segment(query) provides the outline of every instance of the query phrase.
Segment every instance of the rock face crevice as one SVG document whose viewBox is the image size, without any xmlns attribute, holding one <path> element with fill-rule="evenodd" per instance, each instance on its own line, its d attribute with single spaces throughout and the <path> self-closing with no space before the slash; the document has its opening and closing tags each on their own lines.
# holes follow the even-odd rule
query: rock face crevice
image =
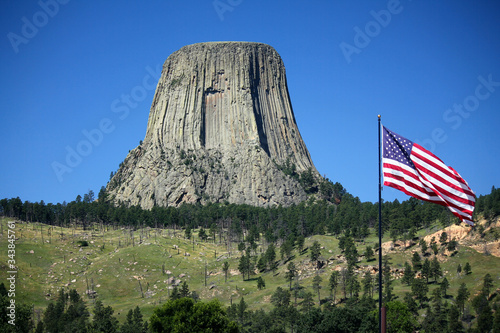
<svg viewBox="0 0 500 333">
<path fill-rule="evenodd" d="M 243 203 L 260 206 L 287 205 L 304 201 L 307 197 L 297 180 L 283 174 L 278 167 L 288 161 L 294 164 L 298 172 L 312 169 L 318 175 L 308 151 L 300 135 L 293 112 L 288 91 L 284 66 L 280 56 L 271 46 L 259 43 L 241 42 L 212 42 L 188 45 L 170 55 L 164 64 L 152 104 L 145 137 L 141 145 L 130 152 L 107 187 L 107 191 L 117 201 L 146 208 L 156 205 L 179 205 L 185 202 L 218 202 Z"/>
</svg>

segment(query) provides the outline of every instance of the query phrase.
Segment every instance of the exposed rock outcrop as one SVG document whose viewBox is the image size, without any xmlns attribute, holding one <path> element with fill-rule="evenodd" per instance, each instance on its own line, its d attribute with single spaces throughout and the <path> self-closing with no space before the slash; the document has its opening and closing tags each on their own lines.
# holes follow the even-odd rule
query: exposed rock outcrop
<svg viewBox="0 0 500 333">
<path fill-rule="evenodd" d="M 185 46 L 168 57 L 164 65 L 151 107 L 145 139 L 141 145 L 131 151 L 107 187 L 107 191 L 117 201 L 149 208 L 156 204 L 162 206 L 199 202 L 217 202 L 244 203 L 257 206 L 284 205 L 301 202 L 307 198 L 305 191 L 295 178 L 285 175 L 278 166 L 287 164 L 295 166 L 297 173 L 311 169 L 315 177 L 319 177 L 297 127 L 288 92 L 284 65 L 278 53 L 270 45 L 247 42 L 212 42 Z"/>
</svg>

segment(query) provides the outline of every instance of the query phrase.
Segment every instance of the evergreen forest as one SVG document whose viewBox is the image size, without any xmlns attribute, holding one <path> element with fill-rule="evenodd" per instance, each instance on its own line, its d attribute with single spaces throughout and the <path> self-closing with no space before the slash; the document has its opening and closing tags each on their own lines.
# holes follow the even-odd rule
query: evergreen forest
<svg viewBox="0 0 500 333">
<path fill-rule="evenodd" d="M 288 207 L 263 208 L 225 203 L 183 205 L 179 207 L 154 207 L 147 211 L 137 206 L 114 205 L 103 187 L 96 196 L 92 190 L 68 203 L 23 202 L 20 198 L 2 199 L 0 205 L 2 249 L 7 249 L 7 230 L 15 222 L 24 229 L 16 235 L 17 248 L 25 249 L 36 244 L 48 248 L 57 244 L 70 244 L 77 253 L 70 252 L 73 257 L 92 248 L 110 256 L 126 250 L 133 267 L 139 261 L 140 245 L 159 244 L 162 238 L 170 248 L 161 248 L 164 262 L 157 274 L 169 276 L 166 272 L 175 268 L 174 259 L 190 260 L 198 251 L 215 251 L 209 264 L 206 253 L 200 253 L 198 262 L 204 269 L 203 277 L 187 279 L 179 275 L 169 282 L 168 295 L 145 307 L 130 303 L 129 309 L 121 307 L 118 313 L 105 297 L 91 293 L 96 289 L 83 272 L 78 277 L 87 284 L 83 289 L 56 279 L 54 292 L 38 298 L 16 297 L 15 325 L 9 322 L 10 291 L 6 273 L 2 273 L 0 289 L 1 332 L 347 332 L 378 332 L 378 274 L 382 275 L 383 302 L 387 312 L 387 332 L 500 332 L 500 284 L 497 258 L 484 245 L 484 250 L 476 251 L 483 243 L 499 244 L 500 189 L 492 188 L 491 193 L 477 198 L 474 216 L 477 226 L 468 229 L 466 238 L 457 239 L 445 232 L 461 222 L 443 207 L 411 198 L 404 201 L 382 202 L 383 240 L 390 248 L 383 247 L 383 270 L 378 273 L 378 203 L 362 202 L 337 183 L 329 201 L 313 195 L 307 202 Z M 137 279 L 141 294 L 132 297 L 143 300 L 151 294 L 149 281 Z M 220 299 L 209 292 L 226 287 L 232 289 Z M 3 272 L 7 270 L 9 257 L 3 252 L 0 258 Z M 22 268 L 36 274 L 36 261 Z M 250 290 L 264 294 L 260 302 L 253 299 Z M 207 277 L 213 278 L 219 272 L 217 283 L 207 284 Z M 105 241 L 104 235 L 114 233 L 119 236 Z M 143 276 L 153 272 L 143 269 Z M 17 280 L 17 289 L 24 282 Z M 69 255 L 61 260 L 68 263 Z"/>
</svg>

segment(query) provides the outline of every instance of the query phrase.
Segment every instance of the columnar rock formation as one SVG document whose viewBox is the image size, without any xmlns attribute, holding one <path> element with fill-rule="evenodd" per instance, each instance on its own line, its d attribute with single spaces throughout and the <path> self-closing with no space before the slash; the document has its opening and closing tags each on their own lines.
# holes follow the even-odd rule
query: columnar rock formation
<svg viewBox="0 0 500 333">
<path fill-rule="evenodd" d="M 184 202 L 220 202 L 243 203 L 262 206 L 297 203 L 306 199 L 306 194 L 297 180 L 284 174 L 280 169 L 279 165 L 294 165 L 298 173 L 311 168 L 314 175 L 318 175 L 297 127 L 288 92 L 284 66 L 279 54 L 267 44 L 244 42 L 212 42 L 185 46 L 168 57 L 164 65 L 151 107 L 145 139 L 141 145 L 131 151 L 107 187 L 107 191 L 118 201 L 131 205 L 138 204 L 144 208 L 150 208 L 154 205 L 179 205 Z"/>
</svg>

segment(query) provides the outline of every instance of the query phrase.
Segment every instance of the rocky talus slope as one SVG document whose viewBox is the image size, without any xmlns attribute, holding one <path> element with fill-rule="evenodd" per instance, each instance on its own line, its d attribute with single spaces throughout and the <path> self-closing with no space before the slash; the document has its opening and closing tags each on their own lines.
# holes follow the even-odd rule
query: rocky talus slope
<svg viewBox="0 0 500 333">
<path fill-rule="evenodd" d="M 306 193 L 297 180 L 284 174 L 278 167 L 287 163 L 296 167 L 297 173 L 311 168 L 315 176 L 319 177 L 297 127 L 288 92 L 284 65 L 278 53 L 270 45 L 247 42 L 212 42 L 188 45 L 170 55 L 164 64 L 162 74 L 158 83 L 150 111 L 146 134 L 142 144 L 131 151 L 107 186 L 107 192 L 118 202 L 150 208 L 154 205 L 167 206 L 198 202 L 227 202 L 260 206 L 279 205 L 287 206 L 307 199 Z"/>
</svg>

